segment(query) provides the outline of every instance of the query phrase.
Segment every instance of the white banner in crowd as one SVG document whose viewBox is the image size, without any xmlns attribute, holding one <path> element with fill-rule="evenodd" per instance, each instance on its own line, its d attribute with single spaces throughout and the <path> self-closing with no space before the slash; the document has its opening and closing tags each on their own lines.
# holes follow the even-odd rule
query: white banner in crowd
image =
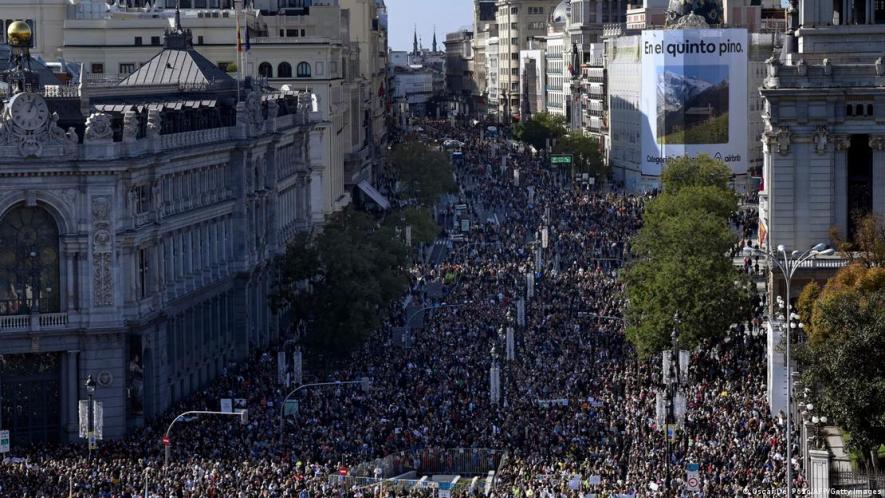
<svg viewBox="0 0 885 498">
<path fill-rule="evenodd" d="M 526 273 L 527 297 L 528 299 L 532 299 L 534 296 L 534 274 L 531 272 Z"/>
<path fill-rule="evenodd" d="M 222 399 L 220 399 L 220 411 L 224 413 L 233 413 L 233 406 L 232 399 L 226 398 Z"/>
</svg>

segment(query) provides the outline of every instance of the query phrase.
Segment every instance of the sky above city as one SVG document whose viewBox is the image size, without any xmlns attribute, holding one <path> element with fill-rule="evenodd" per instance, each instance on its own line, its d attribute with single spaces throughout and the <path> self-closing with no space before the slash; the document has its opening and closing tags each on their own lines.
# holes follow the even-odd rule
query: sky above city
<svg viewBox="0 0 885 498">
<path fill-rule="evenodd" d="M 389 46 L 394 50 L 412 50 L 413 31 L 417 24 L 417 31 L 424 47 L 430 47 L 433 35 L 434 24 L 436 28 L 439 50 L 444 50 L 443 42 L 446 33 L 455 31 L 462 27 L 472 26 L 473 18 L 473 0 L 384 0 L 388 10 Z"/>
</svg>

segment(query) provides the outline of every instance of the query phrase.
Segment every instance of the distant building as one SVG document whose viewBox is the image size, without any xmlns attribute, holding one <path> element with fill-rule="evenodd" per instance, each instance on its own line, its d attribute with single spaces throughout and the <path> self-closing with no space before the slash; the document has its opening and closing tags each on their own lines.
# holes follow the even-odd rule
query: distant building
<svg viewBox="0 0 885 498">
<path fill-rule="evenodd" d="M 457 116 L 468 116 L 473 114 L 474 98 L 477 92 L 474 76 L 475 59 L 473 49 L 473 32 L 467 29 L 447 34 L 445 43 L 446 53 L 446 80 L 447 94 L 450 100 L 450 112 Z"/>
</svg>

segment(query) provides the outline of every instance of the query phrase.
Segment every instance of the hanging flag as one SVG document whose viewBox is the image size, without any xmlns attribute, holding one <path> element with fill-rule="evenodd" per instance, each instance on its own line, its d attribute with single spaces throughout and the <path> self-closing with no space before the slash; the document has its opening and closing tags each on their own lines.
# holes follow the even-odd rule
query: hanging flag
<svg viewBox="0 0 885 498">
<path fill-rule="evenodd" d="M 238 10 L 235 14 L 236 22 L 236 48 L 238 53 L 242 52 L 242 43 L 240 30 L 239 15 Z"/>
<path fill-rule="evenodd" d="M 250 37 L 250 31 L 247 23 L 245 27 L 245 52 L 249 52 L 251 48 Z"/>
</svg>

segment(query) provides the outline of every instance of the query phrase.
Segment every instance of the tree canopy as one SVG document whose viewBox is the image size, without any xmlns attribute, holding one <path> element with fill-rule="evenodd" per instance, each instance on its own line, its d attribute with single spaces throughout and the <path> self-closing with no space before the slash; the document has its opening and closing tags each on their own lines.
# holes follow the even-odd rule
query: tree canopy
<svg viewBox="0 0 885 498">
<path fill-rule="evenodd" d="M 687 187 L 701 187 L 705 186 L 714 187 L 724 190 L 728 190 L 728 184 L 731 177 L 731 171 L 723 162 L 713 159 L 704 153 L 695 158 L 684 156 L 667 162 L 662 174 L 662 186 L 665 191 L 674 192 Z"/>
<path fill-rule="evenodd" d="M 514 134 L 515 138 L 531 145 L 538 150 L 546 149 L 548 139 L 552 140 L 562 138 L 566 133 L 566 122 L 564 117 L 545 112 L 535 114 L 529 119 L 520 123 L 515 127 Z"/>
<path fill-rule="evenodd" d="M 400 180 L 402 197 L 416 199 L 422 206 L 431 207 L 442 195 L 457 192 L 451 160 L 448 154 L 442 151 L 432 149 L 424 143 L 417 141 L 408 141 L 395 146 L 390 157 L 390 165 Z"/>
<path fill-rule="evenodd" d="M 837 283 L 837 289 L 823 291 L 813 302 L 810 339 L 798 350 L 805 384 L 810 387 L 819 412 L 826 415 L 851 435 L 845 444 L 868 462 L 875 462 L 874 450 L 885 443 L 885 342 L 885 288 L 882 284 L 882 268 L 860 277 L 858 267 L 841 271 L 855 275 L 847 279 L 853 283 L 846 288 Z M 866 288 L 875 281 L 874 289 Z"/>
<path fill-rule="evenodd" d="M 555 153 L 571 154 L 573 157 L 575 173 L 587 173 L 598 178 L 607 178 L 609 174 L 610 169 L 603 158 L 598 141 L 590 137 L 585 136 L 582 132 L 570 132 L 558 140 L 554 149 Z"/>
<path fill-rule="evenodd" d="M 722 164 L 703 157 L 696 160 L 682 159 L 669 163 L 663 174 L 663 192 L 646 205 L 643 228 L 633 237 L 632 250 L 636 259 L 627 268 L 623 275 L 628 301 L 626 313 L 628 322 L 627 335 L 642 357 L 669 348 L 671 331 L 678 326 L 680 346 L 695 347 L 705 339 L 724 335 L 732 324 L 741 321 L 750 310 L 752 286 L 745 275 L 737 272 L 727 254 L 738 238 L 730 229 L 728 219 L 737 208 L 737 198 L 727 189 L 728 169 Z M 678 314 L 679 324 L 673 319 Z"/>
<path fill-rule="evenodd" d="M 379 326 L 383 310 L 408 289 L 408 277 L 405 268 L 408 258 L 408 249 L 396 234 L 393 226 L 379 224 L 369 215 L 349 208 L 331 216 L 321 232 L 315 235 L 299 235 L 290 245 L 279 263 L 280 277 L 274 296 L 274 304 L 278 307 L 290 306 L 297 317 L 307 320 L 309 324 L 306 344 L 337 352 L 345 351 L 356 347 L 368 334 Z"/>
</svg>

